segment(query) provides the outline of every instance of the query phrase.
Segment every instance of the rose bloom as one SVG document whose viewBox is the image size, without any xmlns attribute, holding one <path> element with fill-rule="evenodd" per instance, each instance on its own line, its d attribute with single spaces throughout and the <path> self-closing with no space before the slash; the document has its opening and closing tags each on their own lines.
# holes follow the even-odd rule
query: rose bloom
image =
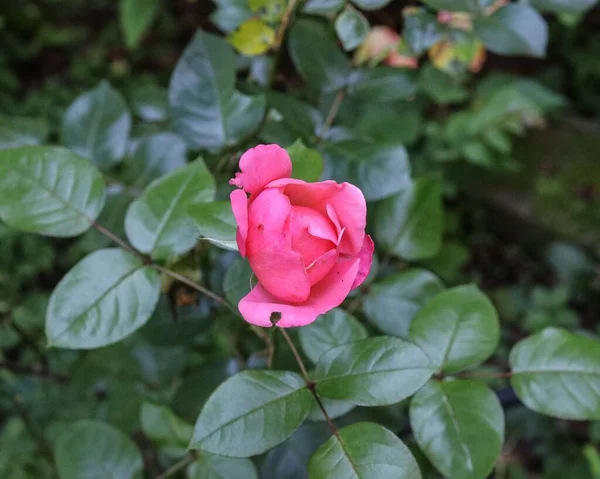
<svg viewBox="0 0 600 479">
<path fill-rule="evenodd" d="M 290 178 L 292 165 L 288 152 L 276 145 L 260 145 L 245 152 L 240 159 L 240 171 L 229 183 L 242 189 L 231 192 L 232 209 L 238 225 L 236 239 L 241 256 L 247 257 L 259 283 L 240 302 L 238 307 L 245 320 L 259 326 L 297 327 L 311 323 L 320 315 L 341 304 L 351 290 L 359 286 L 366 278 L 371 268 L 374 246 L 372 239 L 365 234 L 366 218 L 366 203 L 362 192 L 352 184 L 329 181 L 312 183 Z"/>
</svg>

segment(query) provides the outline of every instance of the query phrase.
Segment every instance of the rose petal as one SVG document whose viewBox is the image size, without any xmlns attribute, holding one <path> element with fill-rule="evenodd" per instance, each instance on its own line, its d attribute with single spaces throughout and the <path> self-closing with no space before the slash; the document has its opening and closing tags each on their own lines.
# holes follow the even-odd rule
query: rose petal
<svg viewBox="0 0 600 479">
<path fill-rule="evenodd" d="M 307 266 L 306 270 L 311 286 L 322 280 L 333 267 L 336 263 L 338 258 L 338 253 L 336 249 L 332 249 L 320 256 L 311 264 Z"/>
<path fill-rule="evenodd" d="M 312 288 L 309 298 L 303 304 L 295 305 L 286 304 L 279 301 L 260 284 L 255 287 L 250 293 L 241 300 L 238 306 L 241 313 L 245 320 L 253 324 L 264 327 L 272 327 L 271 318 L 272 313 L 281 313 L 280 319 L 276 325 L 280 327 L 294 327 L 303 326 L 311 323 L 320 315 L 340 305 L 348 294 L 357 274 L 359 266 L 359 258 L 339 261 L 331 270 L 326 277 Z"/>
<path fill-rule="evenodd" d="M 231 204 L 233 213 L 238 226 L 236 234 L 236 240 L 240 254 L 244 257 L 246 256 L 246 242 L 248 230 L 248 202 L 246 194 L 241 190 L 234 190 L 230 195 Z"/>
<path fill-rule="evenodd" d="M 359 266 L 357 275 L 352 286 L 352 289 L 359 287 L 364 281 L 368 275 L 371 269 L 373 259 L 374 247 L 374 243 L 372 239 L 369 235 L 365 235 L 363 245 L 359 253 Z"/>
<path fill-rule="evenodd" d="M 300 254 L 306 267 L 312 264 L 318 258 L 335 247 L 337 245 L 332 224 L 330 233 L 334 241 L 316 236 L 311 233 L 316 229 L 319 229 L 319 225 L 315 225 L 312 221 L 311 215 L 306 215 L 298 211 L 296 207 L 292 207 L 291 215 L 292 249 Z M 314 210 L 308 210 L 318 216 L 322 216 L 320 213 Z M 323 219 L 325 221 L 330 221 Z"/>
<path fill-rule="evenodd" d="M 242 156 L 239 163 L 241 173 L 236 173 L 235 178 L 231 179 L 229 183 L 236 186 L 253 195 L 258 193 L 270 182 L 277 179 L 289 177 L 292 172 L 292 165 L 291 160 L 286 150 L 277 145 L 272 144 L 270 145 L 259 145 L 246 151 Z"/>
</svg>

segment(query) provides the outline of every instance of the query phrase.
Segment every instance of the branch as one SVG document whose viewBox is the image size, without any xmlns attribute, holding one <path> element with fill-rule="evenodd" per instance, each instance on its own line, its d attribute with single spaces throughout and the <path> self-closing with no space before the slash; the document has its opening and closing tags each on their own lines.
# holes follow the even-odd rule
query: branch
<svg viewBox="0 0 600 479">
<path fill-rule="evenodd" d="M 155 477 L 155 479 L 166 479 L 179 471 L 198 459 L 198 454 L 192 451 L 189 455 L 186 456 L 172 466 L 161 474 Z"/>
<path fill-rule="evenodd" d="M 283 15 L 278 29 L 275 36 L 275 40 L 273 45 L 272 50 L 276 52 L 281 48 L 285 35 L 286 30 L 289 25 L 293 13 L 295 9 L 302 0 L 290 0 L 285 11 Z"/>
<path fill-rule="evenodd" d="M 320 142 L 331 127 L 345 97 L 345 93 L 344 89 L 338 90 L 330 108 L 323 126 L 317 138 L 317 142 Z"/>
</svg>

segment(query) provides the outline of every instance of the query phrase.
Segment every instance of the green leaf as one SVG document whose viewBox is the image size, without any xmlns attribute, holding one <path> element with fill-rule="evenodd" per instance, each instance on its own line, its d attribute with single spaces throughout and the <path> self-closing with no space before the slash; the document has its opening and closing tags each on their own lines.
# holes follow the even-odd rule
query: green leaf
<svg viewBox="0 0 600 479">
<path fill-rule="evenodd" d="M 319 151 L 305 146 L 301 139 L 297 139 L 291 146 L 286 147 L 292 161 L 292 177 L 309 182 L 314 182 L 319 180 L 323 170 L 323 159 Z"/>
<path fill-rule="evenodd" d="M 140 421 L 142 430 L 147 437 L 158 446 L 166 454 L 173 457 L 179 457 L 184 456 L 187 452 L 187 447 L 193 432 L 193 426 L 177 416 L 167 407 L 146 402 L 141 405 L 140 412 Z"/>
<path fill-rule="evenodd" d="M 436 177 L 421 177 L 414 180 L 410 185 L 394 196 L 387 198 L 376 207 L 375 216 L 375 239 L 379 246 L 398 257 L 412 261 L 425 259 L 436 255 L 441 246 L 443 225 L 442 214 L 442 181 Z"/>
<path fill-rule="evenodd" d="M 338 435 L 333 436 L 316 451 L 311 458 L 308 466 L 310 479 L 369 479 L 373 478 L 384 479 L 421 479 L 421 474 L 416 461 L 410 451 L 395 434 L 380 425 L 367 422 L 359 422 L 340 429 Z"/>
<path fill-rule="evenodd" d="M 236 233 L 237 225 L 229 201 L 217 201 L 210 203 L 201 203 L 195 204 L 188 208 L 188 212 L 195 224 L 202 238 L 216 245 L 225 249 L 237 251 Z"/>
<path fill-rule="evenodd" d="M 453 11 L 458 12 L 478 12 L 482 7 L 481 2 L 486 0 L 424 0 L 423 4 L 424 3 L 428 5 L 437 10 Z"/>
<path fill-rule="evenodd" d="M 186 153 L 187 149 L 183 140 L 176 135 L 168 132 L 164 132 L 143 137 L 136 145 L 130 157 L 124 161 L 123 181 L 134 187 L 144 187 L 152 181 L 186 165 Z"/>
<path fill-rule="evenodd" d="M 573 334 L 559 328 L 548 328 L 521 341 L 512 349 L 509 359 L 513 375 L 511 379 L 511 383 L 517 395 L 527 407 L 541 413 L 555 417 L 574 420 L 600 420 L 600 342 L 590 338 Z"/>
<path fill-rule="evenodd" d="M 119 14 L 121 29 L 122 29 L 127 47 L 131 49 L 137 47 L 143 35 L 151 24 L 158 10 L 158 0 L 120 0 L 119 7 Z"/>
<path fill-rule="evenodd" d="M 132 88 L 131 97 L 131 102 L 134 113 L 143 120 L 149 122 L 162 122 L 168 120 L 168 92 L 166 88 L 149 85 Z"/>
<path fill-rule="evenodd" d="M 442 39 L 443 34 L 443 30 L 442 26 L 438 24 L 436 16 L 424 8 L 419 8 L 403 12 L 404 20 L 403 37 L 412 53 L 416 55 L 420 55 L 427 51 L 430 47 Z"/>
<path fill-rule="evenodd" d="M 362 308 L 370 321 L 384 333 L 405 338 L 408 336 L 409 327 L 416 313 L 432 298 L 443 290 L 444 286 L 436 276 L 427 270 L 414 268 L 390 276 L 379 282 L 374 283 L 365 297 L 362 304 Z"/>
<path fill-rule="evenodd" d="M 352 139 L 338 142 L 327 142 L 322 144 L 321 148 L 326 160 L 324 177 L 332 178 L 340 182 L 346 181 L 355 185 L 361 189 L 367 201 L 375 201 L 395 194 L 407 187 L 410 183 L 410 167 L 406 150 L 400 145 L 384 145 L 361 139 Z"/>
<path fill-rule="evenodd" d="M 0 150 L 29 145 L 36 145 L 44 142 L 48 134 L 48 125 L 44 119 L 40 118 L 17 117 L 11 116 L 0 115 Z"/>
<path fill-rule="evenodd" d="M 500 334 L 498 317 L 494 307 L 485 295 L 474 284 L 452 288 L 438 294 L 425 305 L 415 316 L 409 330 L 409 338 L 426 352 L 437 369 L 450 374 L 481 364 L 492 355 L 498 346 Z"/>
<path fill-rule="evenodd" d="M 305 2 L 303 10 L 306 13 L 310 14 L 326 16 L 333 15 L 337 13 L 345 4 L 345 0 L 309 0 Z"/>
<path fill-rule="evenodd" d="M 316 363 L 325 352 L 337 346 L 349 343 L 357 340 L 366 338 L 368 335 L 364 326 L 350 314 L 340 308 L 336 308 L 321 316 L 316 321 L 309 325 L 299 329 L 299 337 L 301 345 L 305 353 L 312 362 Z"/>
<path fill-rule="evenodd" d="M 263 20 L 269 23 L 278 23 L 283 15 L 287 4 L 287 0 L 248 0 L 251 11 L 257 15 Z"/>
<path fill-rule="evenodd" d="M 265 95 L 247 96 L 234 89 L 236 73 L 236 58 L 232 47 L 222 38 L 199 30 L 185 50 L 172 75 L 169 90 L 169 99 L 174 129 L 191 147 L 216 152 L 227 146 L 232 146 L 254 133 L 260 124 L 265 112 Z"/>
<path fill-rule="evenodd" d="M 251 56 L 261 55 L 265 53 L 273 46 L 275 39 L 275 30 L 258 18 L 250 18 L 241 24 L 229 37 L 229 41 L 242 55 Z"/>
<path fill-rule="evenodd" d="M 353 403 L 346 401 L 339 401 L 326 398 L 320 398 L 323 405 L 330 419 L 334 419 L 342 416 L 348 413 L 356 407 Z M 326 418 L 318 404 L 315 401 L 312 409 L 307 418 L 308 421 L 326 421 Z"/>
<path fill-rule="evenodd" d="M 392 0 L 352 0 L 352 2 L 358 7 L 364 10 L 376 10 L 384 7 L 389 4 Z"/>
<path fill-rule="evenodd" d="M 91 479 L 137 479 L 142 477 L 143 467 L 142 455 L 132 440 L 117 429 L 101 422 L 89 420 L 81 420 L 70 426 L 60 435 L 55 446 L 54 454 L 58 473 L 61 479 L 81 479 L 85 477 Z"/>
<path fill-rule="evenodd" d="M 318 130 L 322 127 L 324 120 L 321 114 L 317 109 L 290 96 L 274 92 L 268 92 L 268 106 L 274 109 L 280 114 L 282 118 L 281 122 L 285 124 L 285 127 L 291 131 L 294 137 L 299 137 L 309 142 L 313 141 Z"/>
<path fill-rule="evenodd" d="M 214 0 L 216 7 L 215 11 L 210 16 L 210 20 L 221 30 L 227 32 L 231 32 L 241 24 L 252 16 L 252 12 L 250 9 L 248 0 Z"/>
<path fill-rule="evenodd" d="M 160 275 L 131 254 L 120 249 L 101 249 L 87 256 L 65 275 L 52 293 L 46 315 L 46 335 L 50 346 L 73 349 L 91 349 L 114 343 L 124 338 L 142 326 L 150 317 L 158 301 L 160 292 Z"/>
<path fill-rule="evenodd" d="M 186 479 L 233 479 L 237 478 L 244 479 L 258 479 L 258 474 L 255 466 L 251 459 L 239 458 L 225 457 L 204 453 L 193 463 L 186 469 Z"/>
<path fill-rule="evenodd" d="M 417 92 L 417 85 L 415 79 L 415 75 L 397 69 L 385 67 L 378 67 L 370 69 L 364 69 L 353 71 L 348 89 L 348 96 L 364 101 L 388 103 L 393 101 L 402 100 L 412 96 Z"/>
<path fill-rule="evenodd" d="M 370 30 L 370 26 L 368 21 L 363 14 L 348 5 L 335 21 L 335 28 L 337 35 L 346 51 L 352 50 L 358 47 L 366 38 Z"/>
<path fill-rule="evenodd" d="M 125 154 L 131 126 L 131 115 L 121 94 L 112 88 L 108 82 L 103 81 L 94 89 L 79 96 L 69 107 L 64 116 L 62 127 L 62 139 L 65 146 L 81 156 L 90 160 L 103 170 L 107 170 L 121 160 Z"/>
<path fill-rule="evenodd" d="M 193 248 L 197 240 L 197 232 L 193 221 L 188 214 L 188 208 L 195 204 L 213 201 L 215 193 L 215 184 L 212 176 L 200 158 L 192 163 L 152 182 L 140 197 L 133 202 L 128 209 L 125 221 L 126 234 L 132 245 L 141 252 L 150 254 L 155 259 L 165 259 L 186 253 Z"/>
<path fill-rule="evenodd" d="M 324 353 L 319 359 L 312 377 L 316 384 L 316 391 L 324 397 L 352 402 L 357 405 L 368 406 L 382 406 L 396 403 L 410 396 L 425 384 L 433 374 L 433 367 L 428 358 L 422 350 L 413 344 L 398 338 L 386 337 L 374 337 L 360 340 L 334 348 Z"/>
<path fill-rule="evenodd" d="M 105 200 L 104 182 L 100 173 L 87 161 L 63 148 L 53 147 L 25 146 L 17 149 L 0 151 L 0 217 L 8 226 L 25 231 L 51 236 L 64 237 L 76 236 L 90 228 L 91 224 L 99 215 Z"/>
<path fill-rule="evenodd" d="M 508 5 L 499 9 L 491 17 L 477 17 L 474 23 L 475 33 L 489 51 L 501 55 L 517 55 L 539 57 L 545 56 L 548 39 L 548 26 L 540 14 L 532 7 L 524 3 L 517 3 Z"/>
<path fill-rule="evenodd" d="M 455 479 L 481 479 L 488 476 L 501 452 L 504 438 L 504 416 L 501 404 L 494 392 L 482 383 L 471 381 L 460 381 L 452 380 L 443 382 L 431 381 L 412 398 L 410 406 L 410 421 L 415 439 L 428 458 L 443 475 Z"/>
<path fill-rule="evenodd" d="M 292 60 L 298 72 L 308 85 L 318 90 L 331 91 L 338 90 L 346 85 L 350 71 L 350 63 L 348 59 L 337 46 L 333 39 L 326 31 L 322 24 L 311 20 L 299 20 L 292 26 L 288 43 L 289 52 Z"/>
<path fill-rule="evenodd" d="M 225 275 L 223 283 L 223 291 L 228 301 L 233 305 L 237 305 L 244 296 L 250 292 L 251 288 L 251 281 L 254 274 L 246 258 L 238 258 L 228 269 Z"/>
<path fill-rule="evenodd" d="M 596 4 L 598 0 L 532 0 L 531 4 L 538 10 L 546 12 L 550 12 L 560 14 L 580 14 L 590 9 Z"/>
<path fill-rule="evenodd" d="M 262 453 L 272 448 L 286 439 L 302 424 L 312 408 L 313 398 L 302 378 L 295 373 L 282 371 L 244 371 L 229 379 L 218 388 L 209 399 L 203 409 L 196 424 L 190 448 L 230 457 L 248 457 Z M 255 431 L 261 432 L 258 436 Z"/>
</svg>

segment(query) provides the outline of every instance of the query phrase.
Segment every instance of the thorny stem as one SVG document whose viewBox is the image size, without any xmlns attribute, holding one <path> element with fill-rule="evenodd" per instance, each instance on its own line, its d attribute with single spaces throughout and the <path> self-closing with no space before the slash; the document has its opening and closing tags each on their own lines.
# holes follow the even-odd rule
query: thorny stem
<svg viewBox="0 0 600 479">
<path fill-rule="evenodd" d="M 166 479 L 179 471 L 198 459 L 198 455 L 194 452 L 190 452 L 190 453 L 161 474 L 155 477 L 155 479 Z"/>
</svg>

